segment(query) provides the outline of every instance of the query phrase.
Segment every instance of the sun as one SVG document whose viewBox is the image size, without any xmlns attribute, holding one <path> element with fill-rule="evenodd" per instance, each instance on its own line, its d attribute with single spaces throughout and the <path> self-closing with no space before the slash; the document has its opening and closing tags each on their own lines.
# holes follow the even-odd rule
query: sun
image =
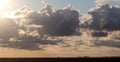
<svg viewBox="0 0 120 62">
<path fill-rule="evenodd" d="M 6 6 L 10 1 L 11 0 L 0 0 L 0 8 L 2 8 Z"/>
</svg>

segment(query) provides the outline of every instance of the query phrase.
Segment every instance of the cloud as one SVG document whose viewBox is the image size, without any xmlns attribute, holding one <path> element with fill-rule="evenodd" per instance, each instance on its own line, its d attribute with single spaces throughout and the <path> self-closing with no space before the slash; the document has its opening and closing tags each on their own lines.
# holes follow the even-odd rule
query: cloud
<svg viewBox="0 0 120 62">
<path fill-rule="evenodd" d="M 4 40 L 2 39 L 7 40 L 9 40 L 9 38 L 13 37 L 19 34 L 17 34 L 19 28 L 13 19 L 5 18 L 0 18 L 0 39 Z"/>
<path fill-rule="evenodd" d="M 96 46 L 104 46 L 113 47 L 120 48 L 120 42 L 119 41 L 111 40 L 104 41 L 100 40 L 102 41 L 95 41 L 94 44 Z"/>
<path fill-rule="evenodd" d="M 105 4 L 108 4 L 110 2 L 120 2 L 120 0 L 95 0 L 95 1 L 97 7 L 101 6 Z"/>
<path fill-rule="evenodd" d="M 44 0 L 40 0 L 43 5 L 49 4 Z"/>
<path fill-rule="evenodd" d="M 120 21 L 119 15 L 120 17 L 120 13 L 119 10 L 120 12 L 120 7 L 114 6 L 112 6 L 108 4 L 104 5 L 103 5 L 98 8 L 98 7 L 93 8 L 87 13 L 93 17 L 87 20 L 89 21 L 86 22 L 86 26 L 87 24 L 89 28 L 96 30 L 111 30 L 109 31 L 114 30 L 119 30 L 120 28 L 120 23 L 119 19 Z"/>
<path fill-rule="evenodd" d="M 62 49 L 67 48 L 65 49 L 70 49 L 68 47 L 73 50 L 73 49 L 76 50 L 80 48 L 89 47 L 93 45 L 97 46 L 101 46 L 118 47 L 119 49 L 119 42 L 113 41 L 105 41 L 101 40 L 100 42 L 92 42 L 97 40 L 93 37 L 88 36 L 87 32 L 84 32 L 81 30 L 83 34 L 81 35 L 83 36 L 74 36 L 69 37 L 68 35 L 70 35 L 74 34 L 79 27 L 79 23 L 83 24 L 85 29 L 91 29 L 99 31 L 102 30 L 119 30 L 120 28 L 120 17 L 119 19 L 120 13 L 120 7 L 112 6 L 108 5 L 103 5 L 92 9 L 86 14 L 80 16 L 80 15 L 79 11 L 72 9 L 72 5 L 69 5 L 62 9 L 58 9 L 54 8 L 49 4 L 46 4 L 45 7 L 38 12 L 37 12 L 30 8 L 26 6 L 23 7 L 9 14 L 4 16 L 4 18 L 0 18 L 0 29 L 1 27 L 0 34 L 0 38 L 4 40 L 4 39 L 8 39 L 10 41 L 3 42 L 1 41 L 0 43 L 3 45 L 0 45 L 0 46 L 5 47 L 9 47 L 21 49 L 35 50 L 44 49 L 39 46 L 48 45 L 54 48 L 59 47 Z M 106 36 L 107 33 L 103 32 L 98 32 L 97 35 L 94 31 L 93 34 L 94 35 L 95 33 L 95 37 L 100 36 L 98 37 L 105 36 Z M 53 35 L 54 36 L 61 36 L 62 34 L 63 38 L 59 39 L 57 37 L 53 38 L 56 40 L 51 39 Z M 116 35 L 116 38 L 119 38 L 119 35 Z M 47 36 L 47 35 L 51 35 L 52 36 Z M 78 18 L 82 18 L 82 20 L 80 19 Z M 56 47 L 52 46 L 55 45 Z M 63 37 L 66 36 L 68 37 Z M 110 45 L 113 44 L 115 45 Z M 9 33 L 9 37 L 8 35 Z"/>
<path fill-rule="evenodd" d="M 95 0 L 96 6 L 98 7 L 108 2 L 108 0 Z"/>
<path fill-rule="evenodd" d="M 40 3 L 45 4 L 45 1 L 43 0 L 40 1 L 42 2 Z"/>
<path fill-rule="evenodd" d="M 3 20 L 1 17 L 0 20 L 1 24 L 0 25 L 1 30 L 0 31 L 0 39 L 2 39 L 0 47 L 8 47 L 20 49 L 37 50 L 40 49 L 43 49 L 38 47 L 41 45 L 56 45 L 60 42 L 62 42 L 62 40 L 55 38 L 55 40 L 51 38 L 51 39 L 48 37 L 55 36 L 64 36 L 71 35 L 75 33 L 77 28 L 79 27 L 79 22 L 80 24 L 79 17 L 80 13 L 76 10 L 74 10 L 72 9 L 72 5 L 69 5 L 62 9 L 57 9 L 53 8 L 50 4 L 46 4 L 39 12 L 37 12 L 30 8 L 26 6 L 24 6 L 21 8 L 15 11 L 11 12 L 8 13 L 3 16 Z M 47 35 L 51 35 L 52 36 L 47 36 Z"/>
<path fill-rule="evenodd" d="M 40 25 L 43 27 L 39 28 L 38 27 L 38 32 L 41 33 L 52 35 L 69 35 L 74 33 L 79 24 L 79 12 L 75 10 L 73 10 L 71 9 L 71 5 L 68 6 L 63 9 L 56 9 L 51 6 L 52 5 L 47 4 L 44 8 L 39 11 L 41 12 L 33 12 L 28 15 L 27 14 L 27 19 L 30 21 L 28 22 L 30 26 L 30 24 L 39 25 L 40 27 Z"/>
</svg>

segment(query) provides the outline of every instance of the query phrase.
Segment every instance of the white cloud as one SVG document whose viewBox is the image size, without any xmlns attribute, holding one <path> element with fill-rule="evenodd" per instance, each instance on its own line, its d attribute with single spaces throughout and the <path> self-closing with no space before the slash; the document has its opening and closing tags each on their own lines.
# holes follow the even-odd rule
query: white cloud
<svg viewBox="0 0 120 62">
<path fill-rule="evenodd" d="M 103 5 L 103 4 L 108 2 L 108 0 L 95 0 L 96 6 L 98 7 L 102 5 Z"/>
<path fill-rule="evenodd" d="M 120 0 L 95 0 L 96 5 L 97 7 L 101 6 L 110 2 L 120 2 Z"/>
<path fill-rule="evenodd" d="M 43 5 L 49 4 L 44 0 L 40 0 Z"/>
</svg>

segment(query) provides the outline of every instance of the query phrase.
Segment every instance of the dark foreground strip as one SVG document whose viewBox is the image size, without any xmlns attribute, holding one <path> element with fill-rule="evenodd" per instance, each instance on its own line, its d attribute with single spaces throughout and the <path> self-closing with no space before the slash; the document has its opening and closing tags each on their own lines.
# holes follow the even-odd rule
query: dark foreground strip
<svg viewBox="0 0 120 62">
<path fill-rule="evenodd" d="M 0 58 L 0 62 L 120 62 L 120 57 L 108 57 L 94 58 L 96 57 L 92 58 L 88 58 L 84 57 L 86 58 L 82 57 L 83 58 L 79 57 L 81 58 Z"/>
</svg>

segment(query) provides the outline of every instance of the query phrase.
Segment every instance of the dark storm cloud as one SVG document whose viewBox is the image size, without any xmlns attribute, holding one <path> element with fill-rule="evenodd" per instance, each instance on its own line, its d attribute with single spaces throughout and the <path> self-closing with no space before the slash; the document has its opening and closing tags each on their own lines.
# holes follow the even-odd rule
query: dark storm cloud
<svg viewBox="0 0 120 62">
<path fill-rule="evenodd" d="M 119 30 L 120 28 L 120 7 L 115 6 L 111 6 L 107 4 L 106 5 L 102 5 L 102 6 L 91 9 L 91 10 L 87 13 L 93 17 L 90 19 L 88 19 L 88 22 L 87 20 L 85 24 L 90 28 L 96 30 Z"/>
<path fill-rule="evenodd" d="M 68 6 L 63 9 L 56 9 L 51 6 L 52 5 L 47 4 L 44 8 L 39 11 L 41 12 L 30 11 L 32 10 L 26 7 L 27 8 L 23 8 L 19 11 L 14 14 L 18 16 L 22 15 L 26 17 L 23 18 L 26 24 L 27 21 L 27 26 L 32 25 L 33 25 L 33 24 L 38 26 L 42 26 L 41 28 L 37 28 L 37 29 L 39 33 L 42 33 L 50 35 L 69 35 L 73 34 L 76 30 L 79 24 L 79 12 L 75 10 L 72 10 L 71 5 Z M 22 24 L 24 25 L 23 22 Z"/>
<path fill-rule="evenodd" d="M 120 48 L 120 42 L 118 41 L 112 40 L 104 41 L 100 40 L 102 41 L 95 41 L 94 44 L 96 46 L 104 46 L 113 47 Z"/>
<path fill-rule="evenodd" d="M 14 20 L 7 18 L 0 18 L 0 39 L 6 39 L 7 40 L 8 38 L 8 41 L 10 37 L 14 37 L 15 36 L 19 34 L 17 34 L 18 32 L 18 27 Z"/>
</svg>

